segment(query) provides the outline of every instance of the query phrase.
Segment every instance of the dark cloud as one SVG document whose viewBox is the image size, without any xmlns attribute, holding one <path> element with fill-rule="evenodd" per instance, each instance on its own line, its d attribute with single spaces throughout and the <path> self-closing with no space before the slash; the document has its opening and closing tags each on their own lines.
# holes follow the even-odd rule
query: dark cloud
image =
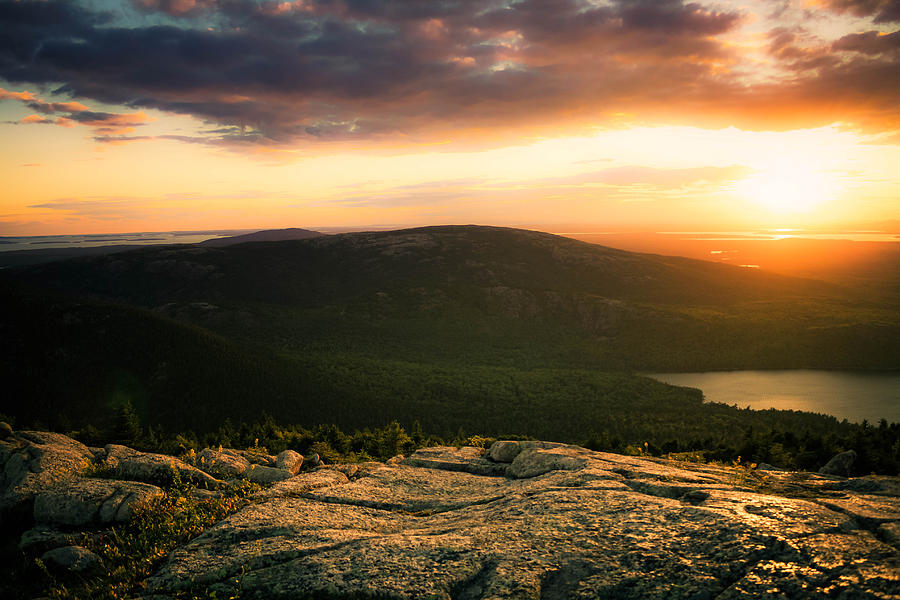
<svg viewBox="0 0 900 600">
<path fill-rule="evenodd" d="M 861 17 L 873 17 L 875 23 L 895 23 L 900 22 L 900 0 L 820 0 L 819 4 L 840 14 L 847 13 Z"/>
<path fill-rule="evenodd" d="M 895 53 L 900 51 L 900 31 L 889 34 L 883 34 L 877 31 L 871 31 L 867 32 L 852 34 L 843 37 L 836 41 L 832 46 L 834 50 L 841 51 L 850 51 L 870 55 L 889 53 Z"/>
<path fill-rule="evenodd" d="M 147 12 L 162 12 L 172 16 L 182 17 L 185 16 L 192 16 L 212 8 L 216 6 L 216 0 L 131 0 L 132 4 L 139 10 Z"/>
<path fill-rule="evenodd" d="M 626 96 L 650 84 L 620 64 L 630 53 L 642 60 L 648 51 L 667 58 L 723 56 L 727 51 L 710 37 L 733 28 L 740 17 L 673 0 L 658 2 L 623 1 L 599 8 L 576 0 L 526 1 L 510 5 L 489 0 L 478 2 L 426 1 L 392 2 L 335 1 L 279 2 L 248 0 L 135 0 L 131 3 L 144 12 L 164 13 L 183 22 L 176 26 L 150 22 L 142 26 L 119 26 L 107 16 L 61 0 L 0 1 L 0 24 L 13 34 L 0 40 L 0 75 L 9 82 L 59 85 L 57 91 L 76 97 L 193 115 L 217 124 L 252 129 L 263 140 L 370 138 L 395 133 L 414 134 L 442 123 L 447 127 L 513 126 L 537 117 L 536 110 L 550 118 L 594 97 L 616 103 L 617 89 L 601 81 L 613 81 Z M 692 76 L 675 68 L 672 75 L 653 82 L 654 87 Z M 585 63 L 578 52 L 588 52 Z"/>
<path fill-rule="evenodd" d="M 95 133 L 101 136 L 119 135 L 133 131 L 134 127 L 142 126 L 151 120 L 147 115 L 141 112 L 135 113 L 114 113 L 93 111 L 79 102 L 48 102 L 41 99 L 28 92 L 13 92 L 0 88 L 0 100 L 7 99 L 18 100 L 33 110 L 44 115 L 55 115 L 59 113 L 66 113 L 62 116 L 52 119 L 36 114 L 30 115 L 17 122 L 23 124 L 54 124 L 66 127 L 72 127 L 76 124 L 81 124 L 93 128 Z"/>
<path fill-rule="evenodd" d="M 680 3 L 651 0 L 618 0 L 617 3 L 620 8 L 620 14 L 625 26 L 663 31 L 671 33 L 707 36 L 722 34 L 732 29 L 740 20 L 739 14 L 711 11 L 696 3 L 684 5 Z"/>
<path fill-rule="evenodd" d="M 431 136 L 502 139 L 505 131 L 529 131 L 537 135 L 604 123 L 614 113 L 629 112 L 638 120 L 766 126 L 798 102 L 819 102 L 806 91 L 855 75 L 839 71 L 846 62 L 831 55 L 851 52 L 872 71 L 894 68 L 890 58 L 872 52 L 883 40 L 841 40 L 832 48 L 807 49 L 789 30 L 773 33 L 771 50 L 786 67 L 803 76 L 781 90 L 763 85 L 749 86 L 742 80 L 735 47 L 719 39 L 743 23 L 743 15 L 678 0 L 617 0 L 601 5 L 579 0 L 525 0 L 513 3 L 494 0 L 277 0 L 119 0 L 121 10 L 102 13 L 70 0 L 0 0 L 0 77 L 13 84 L 36 84 L 53 88 L 58 94 L 139 109 L 154 109 L 195 116 L 223 130 L 200 137 L 200 143 L 249 144 L 295 143 L 299 140 L 427 139 Z M 71 120 L 98 124 L 104 119 L 45 102 L 34 108 L 43 115 L 69 110 Z M 873 101 L 897 100 L 889 84 L 876 90 L 857 74 Z M 113 141 L 129 131 L 97 131 L 98 140 Z M 827 119 L 826 115 L 799 107 L 800 112 Z"/>
</svg>

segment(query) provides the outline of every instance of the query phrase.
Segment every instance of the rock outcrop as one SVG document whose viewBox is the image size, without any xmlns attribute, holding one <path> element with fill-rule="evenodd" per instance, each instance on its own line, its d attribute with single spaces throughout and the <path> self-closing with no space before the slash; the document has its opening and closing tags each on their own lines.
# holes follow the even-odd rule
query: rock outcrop
<svg viewBox="0 0 900 600">
<path fill-rule="evenodd" d="M 285 450 L 276 457 L 276 467 L 289 471 L 291 475 L 296 475 L 299 471 L 303 464 L 303 456 L 297 452 L 292 450 Z"/>
<path fill-rule="evenodd" d="M 856 451 L 849 450 L 833 456 L 823 467 L 819 469 L 819 473 L 829 475 L 836 475 L 845 477 L 849 476 L 853 464 L 857 456 Z"/>
<path fill-rule="evenodd" d="M 247 598 L 342 597 L 416 598 L 719 598 L 892 598 L 900 587 L 900 559 L 896 535 L 900 514 L 900 480 L 888 477 L 849 479 L 805 473 L 771 472 L 756 476 L 730 468 L 600 453 L 573 446 L 535 442 L 499 442 L 486 455 L 473 448 L 427 448 L 395 464 L 367 463 L 350 467 L 326 467 L 298 475 L 261 492 L 256 501 L 172 553 L 166 565 L 146 582 L 150 591 L 163 596 L 198 586 Z"/>
<path fill-rule="evenodd" d="M 75 527 L 106 525 L 130 520 L 133 506 L 139 502 L 144 502 L 163 494 L 161 489 L 151 484 L 135 482 L 104 479 L 83 478 L 52 487 L 37 494 L 34 505 L 34 520 L 40 525 Z"/>
<path fill-rule="evenodd" d="M 223 487 L 224 483 L 209 474 L 178 459 L 170 456 L 160 454 L 141 452 L 125 446 L 113 444 L 108 444 L 105 448 L 106 452 L 105 465 L 112 470 L 114 477 L 125 480 L 134 480 L 152 483 L 168 483 L 177 478 L 197 484 L 201 484 L 211 488 Z"/>
<path fill-rule="evenodd" d="M 197 460 L 198 468 L 215 477 L 226 478 L 241 476 L 250 466 L 250 462 L 238 452 L 233 450 L 215 450 L 208 448 L 200 452 L 197 456 Z"/>
<path fill-rule="evenodd" d="M 174 477 L 194 483 L 197 498 L 221 497 L 222 478 L 251 478 L 268 484 L 247 506 L 171 552 L 164 564 L 141 587 L 151 598 L 161 600 L 199 591 L 252 598 L 543 599 L 612 598 L 618 599 L 897 598 L 900 580 L 900 477 L 848 478 L 833 475 L 744 469 L 610 454 L 552 442 L 501 441 L 488 448 L 426 448 L 385 462 L 309 467 L 310 461 L 291 451 L 276 456 L 225 449 L 201 451 L 195 462 L 207 472 L 173 458 L 114 445 L 92 450 L 64 436 L 39 432 L 10 432 L 0 442 L 4 467 L 1 491 L 6 507 L 29 507 L 37 526 L 21 535 L 20 547 L 53 569 L 89 575 L 99 566 L 99 558 L 78 545 L 79 533 L 128 520 L 134 505 L 164 493 L 150 482 Z M 132 480 L 87 477 L 85 467 L 88 471 Z"/>
<path fill-rule="evenodd" d="M 30 514 L 35 496 L 44 491 L 75 478 L 94 460 L 94 455 L 87 446 L 64 435 L 53 433 L 33 431 L 21 431 L 14 433 L 10 430 L 0 442 L 0 526 L 8 519 L 17 520 Z"/>
<path fill-rule="evenodd" d="M 45 552 L 40 558 L 50 569 L 64 570 L 79 573 L 83 573 L 91 571 L 100 564 L 100 559 L 97 555 L 82 547 L 78 546 L 65 546 Z"/>
</svg>

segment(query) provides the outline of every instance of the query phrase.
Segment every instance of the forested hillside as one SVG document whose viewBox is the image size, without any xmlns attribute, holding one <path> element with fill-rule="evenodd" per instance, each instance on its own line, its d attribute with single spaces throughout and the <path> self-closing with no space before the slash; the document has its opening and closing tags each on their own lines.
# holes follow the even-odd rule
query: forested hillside
<svg viewBox="0 0 900 600">
<path fill-rule="evenodd" d="M 484 227 L 440 227 L 394 232 L 352 234 L 214 248 L 193 246 L 143 249 L 4 272 L 0 332 L 4 340 L 2 374 L 10 401 L 0 411 L 22 424 L 38 424 L 65 431 L 112 428 L 123 406 L 133 408 L 139 428 L 155 427 L 159 437 L 183 431 L 209 435 L 225 423 L 253 423 L 267 413 L 281 426 L 335 425 L 347 431 L 396 423 L 450 440 L 467 435 L 536 437 L 622 450 L 630 445 L 658 452 L 705 449 L 732 456 L 744 441 L 764 453 L 777 442 L 786 454 L 782 461 L 810 462 L 853 439 L 870 439 L 873 430 L 819 415 L 773 411 L 759 412 L 703 403 L 699 391 L 673 387 L 634 374 L 634 370 L 791 367 L 898 368 L 900 361 L 900 328 L 894 308 L 859 301 L 826 284 L 685 259 L 629 253 L 536 232 Z M 877 464 L 895 464 L 900 447 L 889 440 Z"/>
</svg>

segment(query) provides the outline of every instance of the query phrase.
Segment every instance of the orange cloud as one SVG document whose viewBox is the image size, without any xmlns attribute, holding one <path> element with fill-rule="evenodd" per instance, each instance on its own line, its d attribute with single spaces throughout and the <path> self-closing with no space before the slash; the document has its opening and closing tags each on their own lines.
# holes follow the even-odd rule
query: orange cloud
<svg viewBox="0 0 900 600">
<path fill-rule="evenodd" d="M 50 123 L 52 122 L 48 119 L 39 115 L 34 114 L 26 117 L 18 121 L 23 124 L 41 124 Z"/>
<path fill-rule="evenodd" d="M 33 95 L 29 92 L 13 92 L 0 88 L 0 100 L 8 99 L 12 99 L 19 100 L 23 102 L 27 102 L 31 101 L 35 99 Z"/>
<path fill-rule="evenodd" d="M 686 0 L 613 0 L 603 3 L 569 0 L 499 3 L 489 0 L 465 2 L 352 2 L 336 0 L 261 3 L 254 0 L 132 0 L 139 9 L 179 18 L 179 27 L 161 28 L 122 21 L 111 36 L 109 17 L 73 3 L 65 24 L 41 23 L 43 2 L 22 0 L 23 18 L 8 25 L 31 46 L 56 49 L 30 58 L 13 57 L 0 71 L 37 84 L 55 83 L 79 97 L 186 115 L 219 126 L 198 143 L 220 143 L 250 151 L 253 145 L 282 148 L 297 144 L 359 142 L 394 144 L 441 143 L 498 145 L 537 136 L 558 136 L 627 125 L 657 124 L 776 129 L 820 126 L 840 122 L 871 131 L 900 128 L 900 55 L 897 34 L 849 31 L 854 22 L 828 40 L 811 34 L 815 17 L 797 9 L 807 23 L 771 27 L 764 49 L 735 43 L 753 17 L 736 3 L 714 7 Z M 39 113 L 64 112 L 67 118 L 93 128 L 96 137 L 126 136 L 148 121 L 137 114 L 94 113 L 82 105 L 43 102 L 31 97 L 29 106 Z M 819 0 L 832 10 L 887 19 L 897 0 Z"/>
<path fill-rule="evenodd" d="M 71 118 L 81 124 L 94 128 L 95 135 L 122 135 L 134 132 L 136 126 L 141 126 L 153 120 L 143 112 L 119 114 L 115 113 L 97 113 L 85 111 L 75 114 L 73 114 Z"/>
<path fill-rule="evenodd" d="M 45 115 L 51 115 L 62 112 L 69 114 L 52 119 L 36 114 L 29 115 L 17 122 L 24 124 L 53 124 L 64 127 L 73 127 L 77 124 L 85 125 L 94 129 L 94 134 L 98 136 L 121 135 L 134 132 L 136 126 L 141 126 L 153 120 L 143 112 L 129 113 L 112 113 L 91 111 L 89 107 L 79 102 L 74 101 L 64 102 L 48 102 L 41 99 L 28 92 L 11 92 L 0 88 L 0 100 L 8 99 L 17 100 Z"/>
</svg>

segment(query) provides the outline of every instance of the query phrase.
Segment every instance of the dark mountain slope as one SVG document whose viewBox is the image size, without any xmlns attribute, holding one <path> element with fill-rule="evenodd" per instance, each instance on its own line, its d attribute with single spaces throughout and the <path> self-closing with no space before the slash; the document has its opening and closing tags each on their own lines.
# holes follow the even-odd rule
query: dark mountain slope
<svg viewBox="0 0 900 600">
<path fill-rule="evenodd" d="M 589 294 L 613 299 L 672 304 L 728 304 L 742 301 L 826 294 L 830 288 L 824 284 L 690 259 L 631 253 L 538 232 L 489 227 L 462 226 L 458 227 L 434 227 L 388 232 L 343 234 L 296 241 L 236 245 L 218 249 L 195 246 L 141 249 L 111 256 L 87 258 L 38 267 L 24 273 L 26 278 L 65 289 L 148 305 L 174 301 L 253 301 L 310 306 L 350 301 L 379 292 L 406 291 L 417 288 L 440 288 L 463 299 L 468 293 L 497 287 L 532 291 Z"/>
<path fill-rule="evenodd" d="M 290 360 L 256 347 L 241 346 L 214 334 L 137 308 L 72 300 L 7 285 L 0 296 L 0 372 L 5 400 L 0 405 L 0 413 L 20 423 L 67 430 L 92 425 L 101 429 L 113 425 L 118 409 L 128 402 L 134 407 L 142 425 L 162 426 L 166 431 L 213 431 L 227 419 L 235 423 L 254 423 L 267 413 L 283 422 L 312 426 L 331 423 L 347 429 L 384 425 L 395 419 L 409 426 L 417 419 L 427 431 L 453 436 L 460 428 L 490 434 L 533 432 L 561 439 L 584 439 L 603 428 L 614 414 L 620 424 L 629 422 L 628 412 L 655 410 L 657 414 L 643 425 L 665 422 L 666 414 L 702 437 L 704 429 L 684 423 L 684 410 L 697 410 L 701 400 L 699 392 L 625 374 L 592 373 L 548 369 L 529 372 L 467 365 L 451 369 L 439 364 L 366 359 L 337 353 L 300 356 Z"/>
<path fill-rule="evenodd" d="M 235 420 L 258 418 L 253 401 L 264 392 L 272 407 L 295 395 L 287 363 L 274 357 L 271 352 L 251 351 L 210 332 L 165 318 L 139 308 L 79 301 L 17 286 L 3 286 L 0 296 L 0 336 L 3 340 L 0 364 L 4 398 L 0 411 L 28 422 L 39 421 L 52 426 L 70 420 L 77 426 L 91 423 L 102 428 L 125 401 L 131 402 L 144 424 L 161 424 L 171 428 L 197 426 L 211 415 L 229 414 Z"/>
<path fill-rule="evenodd" d="M 248 243 L 223 248 L 189 247 L 147 248 L 109 256 L 79 259 L 20 270 L 19 278 L 65 292 L 142 306 L 240 340 L 266 346 L 288 355 L 341 352 L 378 358 L 537 367 L 571 367 L 686 370 L 752 367 L 900 368 L 900 331 L 896 310 L 850 299 L 828 284 L 695 260 L 619 251 L 539 232 L 490 227 L 450 226 L 387 232 L 342 234 L 295 241 Z"/>
<path fill-rule="evenodd" d="M 698 393 L 627 374 L 627 369 L 695 369 L 750 367 L 898 368 L 900 335 L 896 311 L 852 300 L 824 284 L 697 261 L 613 250 L 541 233 L 488 227 L 436 227 L 394 232 L 348 234 L 293 241 L 248 243 L 222 248 L 191 246 L 140 249 L 115 255 L 79 259 L 0 273 L 0 372 L 8 400 L 0 410 L 19 419 L 103 424 L 126 399 L 134 404 L 143 422 L 173 429 L 213 430 L 226 419 L 254 422 L 265 410 L 282 423 L 333 423 L 348 429 L 418 420 L 427 431 L 453 436 L 459 428 L 488 435 L 517 434 L 580 442 L 601 432 L 627 442 L 705 439 L 710 430 L 734 438 L 746 427 L 832 430 L 837 423 L 820 416 L 758 413 L 702 404 Z"/>
<path fill-rule="evenodd" d="M 270 414 L 280 423 L 305 425 L 334 424 L 348 430 L 380 426 L 395 420 L 409 428 L 417 420 L 425 431 L 452 438 L 461 430 L 484 435 L 530 435 L 567 441 L 606 440 L 603 444 L 668 443 L 673 448 L 713 447 L 718 439 L 738 440 L 749 426 L 761 431 L 779 429 L 823 437 L 827 433 L 846 435 L 853 428 L 821 415 L 775 411 L 747 411 L 723 405 L 704 404 L 699 390 L 675 387 L 630 374 L 555 368 L 530 369 L 466 364 L 449 365 L 421 356 L 417 362 L 367 358 L 336 351 L 283 358 L 259 348 L 239 345 L 208 332 L 136 308 L 71 300 L 7 285 L 0 296 L 0 370 L 4 394 L 0 412 L 22 427 L 43 426 L 67 431 L 92 425 L 102 430 L 114 425 L 118 409 L 127 401 L 135 407 L 142 426 L 162 426 L 167 432 L 192 431 L 201 433 L 214 431 L 228 419 L 242 428 Z"/>
<path fill-rule="evenodd" d="M 211 247 L 222 247 L 242 243 L 264 241 L 277 241 L 307 239 L 326 235 L 319 232 L 298 228 L 287 228 L 283 229 L 264 230 L 251 233 L 219 238 L 214 238 L 200 243 L 199 245 Z"/>
</svg>

